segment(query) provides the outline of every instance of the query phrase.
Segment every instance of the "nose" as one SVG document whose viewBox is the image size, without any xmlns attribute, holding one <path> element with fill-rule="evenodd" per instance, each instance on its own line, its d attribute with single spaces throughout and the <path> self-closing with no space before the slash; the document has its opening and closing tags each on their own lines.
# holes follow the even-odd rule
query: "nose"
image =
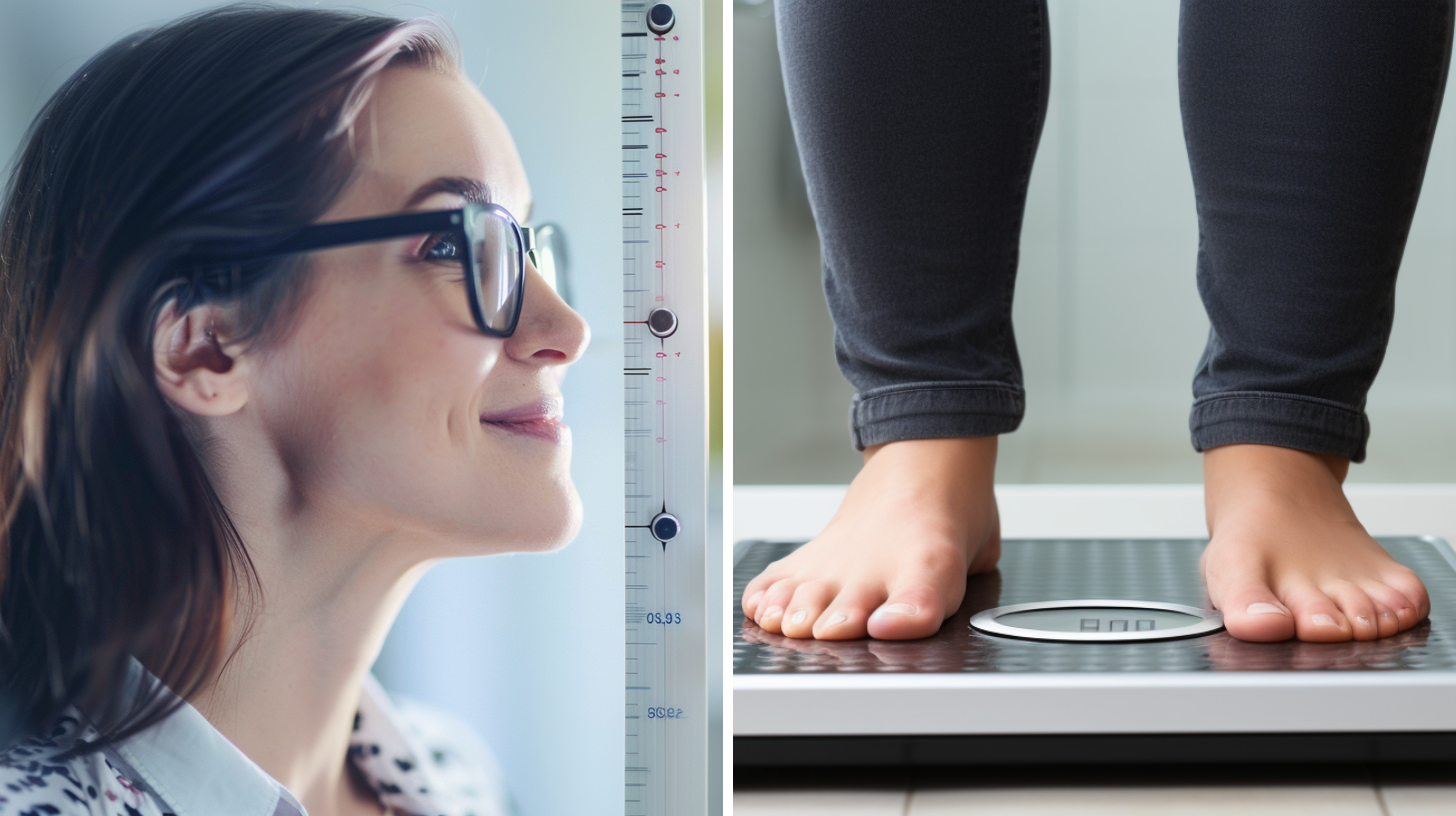
<svg viewBox="0 0 1456 816">
<path fill-rule="evenodd" d="M 521 315 L 516 329 L 505 345 L 507 355 L 520 362 L 535 365 L 565 366 L 579 359 L 589 343 L 590 329 L 585 320 L 559 297 L 528 262 L 525 277 L 525 288 Z"/>
</svg>

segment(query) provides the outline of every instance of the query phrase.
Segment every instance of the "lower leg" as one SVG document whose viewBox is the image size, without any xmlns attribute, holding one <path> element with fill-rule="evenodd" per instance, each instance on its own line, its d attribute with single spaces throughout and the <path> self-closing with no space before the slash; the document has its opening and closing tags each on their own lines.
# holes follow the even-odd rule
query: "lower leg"
<svg viewBox="0 0 1456 816">
<path fill-rule="evenodd" d="M 858 391 L 852 410 L 852 432 L 866 459 L 834 518 L 820 535 L 751 581 L 741 601 L 746 614 L 767 631 L 796 637 L 901 639 L 929 636 L 961 604 L 967 573 L 993 569 L 999 553 L 999 530 L 992 488 L 998 434 L 1015 430 L 1023 414 L 1022 379 L 1011 322 L 1011 306 L 1026 191 L 1047 105 L 1049 45 L 1045 0 L 967 3 L 954 0 L 921 0 L 891 5 L 780 0 L 775 6 L 787 99 L 820 241 L 826 299 L 835 324 L 835 351 L 841 370 Z"/>
<path fill-rule="evenodd" d="M 1230 634 L 1245 640 L 1339 640 L 1376 638 L 1414 626 L 1430 608 L 1420 579 L 1392 559 L 1362 528 L 1340 485 L 1350 462 L 1363 460 L 1369 429 L 1364 400 L 1384 355 L 1393 313 L 1395 279 L 1424 173 L 1445 82 L 1451 39 L 1451 0 L 1417 0 L 1396 4 L 1365 0 L 1333 4 L 1307 0 L 1273 3 L 1233 0 L 1184 0 L 1180 22 L 1179 93 L 1199 215 L 1198 287 L 1211 321 L 1208 345 L 1194 381 L 1193 442 L 1204 458 L 1210 544 L 1201 563 L 1212 601 L 1223 611 Z"/>
</svg>

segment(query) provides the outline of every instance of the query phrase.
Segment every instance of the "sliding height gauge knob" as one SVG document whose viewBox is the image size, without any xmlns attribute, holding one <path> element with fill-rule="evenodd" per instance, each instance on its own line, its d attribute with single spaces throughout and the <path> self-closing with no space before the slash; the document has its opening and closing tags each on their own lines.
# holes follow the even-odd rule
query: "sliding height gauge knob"
<svg viewBox="0 0 1456 816">
<path fill-rule="evenodd" d="M 681 529 L 681 524 L 675 516 L 666 512 L 661 512 L 653 518 L 650 525 L 650 532 L 655 538 L 664 544 L 677 537 Z"/>
<path fill-rule="evenodd" d="M 666 4 L 656 4 L 647 13 L 647 26 L 654 34 L 663 35 L 672 29 L 675 23 L 675 17 L 670 6 Z"/>
<path fill-rule="evenodd" d="M 655 337 L 664 338 L 673 334 L 678 329 L 678 319 L 674 312 L 665 308 L 655 308 L 649 314 L 647 320 L 648 329 Z"/>
</svg>

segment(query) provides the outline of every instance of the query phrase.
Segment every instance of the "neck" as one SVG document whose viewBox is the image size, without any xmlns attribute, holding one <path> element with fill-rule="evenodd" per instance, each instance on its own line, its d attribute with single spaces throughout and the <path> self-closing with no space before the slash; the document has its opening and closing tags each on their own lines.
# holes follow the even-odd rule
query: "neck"
<svg viewBox="0 0 1456 816">
<path fill-rule="evenodd" d="M 261 594 L 238 590 L 228 659 L 218 675 L 188 701 L 250 759 L 295 795 L 312 816 L 359 811 L 373 796 L 357 789 L 346 771 L 347 752 L 363 678 L 377 656 L 388 631 L 410 590 L 431 564 L 403 556 L 421 549 L 403 545 L 401 533 L 371 528 L 347 514 L 300 507 L 295 496 L 274 490 L 272 495 L 230 495 L 218 486 L 257 570 Z M 253 484 L 288 484 L 280 480 L 248 480 Z"/>
</svg>

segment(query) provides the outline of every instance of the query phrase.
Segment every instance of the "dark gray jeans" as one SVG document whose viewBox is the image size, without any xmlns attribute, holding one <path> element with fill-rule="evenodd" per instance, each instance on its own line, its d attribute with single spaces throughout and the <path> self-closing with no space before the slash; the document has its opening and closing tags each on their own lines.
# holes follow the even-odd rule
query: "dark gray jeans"
<svg viewBox="0 0 1456 816">
<path fill-rule="evenodd" d="M 1446 79 L 1452 40 L 1452 0 L 1183 0 L 1179 34 L 1180 99 L 1200 230 L 1196 280 L 1212 327 L 1194 378 L 1190 426 L 1195 450 L 1242 442 L 1275 445 L 1363 460 L 1370 426 L 1363 407 L 1391 332 L 1396 276 L 1426 166 Z M 1025 196 L 1048 100 L 1050 48 L 1045 0 L 908 0 L 901 2 L 777 0 L 778 36 L 791 115 L 822 248 L 823 276 L 841 370 L 858 390 L 850 412 L 855 447 L 905 439 L 996 435 L 1016 429 L 1024 412 L 1023 382 L 1010 318 Z"/>
</svg>

